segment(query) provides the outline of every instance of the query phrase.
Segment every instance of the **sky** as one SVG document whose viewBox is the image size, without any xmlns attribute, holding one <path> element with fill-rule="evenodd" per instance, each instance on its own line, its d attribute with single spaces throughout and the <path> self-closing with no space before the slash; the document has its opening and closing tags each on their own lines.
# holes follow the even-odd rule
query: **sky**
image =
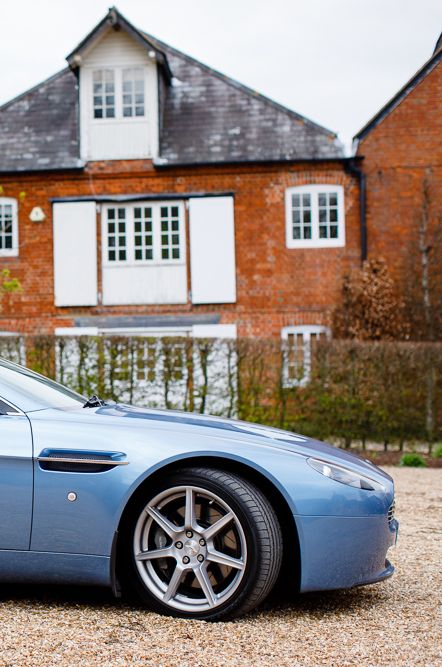
<svg viewBox="0 0 442 667">
<path fill-rule="evenodd" d="M 442 28 L 442 0 L 118 0 L 115 5 L 134 25 L 337 133 L 349 152 L 352 137 L 395 93 L 431 55 Z M 66 66 L 65 57 L 107 12 L 111 2 L 104 0 L 0 0 L 1 20 L 0 61 L 0 105 Z"/>
</svg>

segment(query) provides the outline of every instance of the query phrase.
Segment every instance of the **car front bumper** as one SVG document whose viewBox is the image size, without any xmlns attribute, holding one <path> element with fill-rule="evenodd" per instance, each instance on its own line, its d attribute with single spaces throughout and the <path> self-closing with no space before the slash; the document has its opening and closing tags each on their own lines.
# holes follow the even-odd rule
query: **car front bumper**
<svg viewBox="0 0 442 667">
<path fill-rule="evenodd" d="M 384 580 L 393 574 L 395 567 L 386 559 L 387 551 L 397 542 L 398 524 L 396 518 L 389 521 L 385 515 L 367 517 L 303 516 L 297 515 L 295 519 L 298 529 L 301 553 L 301 575 L 300 592 L 340 589 L 374 583 Z"/>
</svg>

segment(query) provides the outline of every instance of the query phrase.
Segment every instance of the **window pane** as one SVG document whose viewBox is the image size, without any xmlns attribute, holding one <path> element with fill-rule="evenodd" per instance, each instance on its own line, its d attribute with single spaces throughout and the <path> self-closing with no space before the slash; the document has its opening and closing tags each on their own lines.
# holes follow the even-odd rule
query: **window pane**
<svg viewBox="0 0 442 667">
<path fill-rule="evenodd" d="M 180 226 L 180 210 L 178 206 L 174 205 L 175 206 L 163 206 L 160 208 L 161 224 L 161 245 L 162 251 L 161 258 L 177 260 L 181 258 L 180 236 L 179 232 Z"/>
<path fill-rule="evenodd" d="M 337 193 L 318 193 L 318 200 L 319 222 L 319 236 L 321 239 L 332 238 L 338 239 L 338 227 L 336 223 L 338 222 Z M 335 223 L 332 226 L 331 223 Z"/>
<path fill-rule="evenodd" d="M 124 117 L 143 116 L 145 115 L 145 102 L 144 79 L 144 72 L 143 68 L 140 67 L 136 68 L 123 69 L 123 96 L 122 100 Z"/>
<path fill-rule="evenodd" d="M 0 250 L 12 250 L 14 247 L 14 213 L 12 204 L 2 202 L 0 198 Z"/>
<path fill-rule="evenodd" d="M 126 209 L 119 207 L 118 209 L 114 208 L 107 209 L 107 253 L 108 261 L 113 262 L 117 260 L 122 261 L 126 260 L 127 239 L 126 236 Z M 118 224 L 114 223 L 117 218 L 118 220 Z M 118 253 L 116 253 L 115 248 L 118 248 Z"/>
<path fill-rule="evenodd" d="M 93 71 L 93 115 L 94 119 L 111 118 L 115 117 L 115 100 L 114 96 L 115 92 L 114 75 L 114 71 L 110 69 L 102 69 Z"/>
<path fill-rule="evenodd" d="M 134 243 L 136 247 L 135 254 L 135 261 L 152 260 L 153 258 L 153 237 L 150 232 L 152 231 L 152 207 L 134 207 Z"/>
<path fill-rule="evenodd" d="M 292 194 L 292 236 L 293 240 L 307 239 L 310 240 L 312 235 L 311 228 L 312 217 L 311 202 L 311 196 L 308 192 L 303 194 Z"/>
</svg>

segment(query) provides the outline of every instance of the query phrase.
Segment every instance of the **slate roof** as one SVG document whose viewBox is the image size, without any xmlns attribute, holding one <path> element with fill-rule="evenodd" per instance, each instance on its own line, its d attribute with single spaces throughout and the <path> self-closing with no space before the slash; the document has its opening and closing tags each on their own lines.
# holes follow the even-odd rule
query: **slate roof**
<svg viewBox="0 0 442 667">
<path fill-rule="evenodd" d="M 316 124 L 299 114 L 284 107 L 162 42 L 150 35 L 145 36 L 166 54 L 173 76 L 172 85 L 168 88 L 164 111 L 159 162 L 170 164 L 264 161 L 339 158 L 343 156 L 343 148 L 334 133 Z"/>
<path fill-rule="evenodd" d="M 7 172 L 79 168 L 83 163 L 79 160 L 77 92 L 77 79 L 74 73 L 67 68 L 20 96 L 0 107 L 0 172 Z"/>
<path fill-rule="evenodd" d="M 166 92 L 162 105 L 162 121 L 160 137 L 160 157 L 155 161 L 158 166 L 189 164 L 336 159 L 344 157 L 343 148 L 334 133 L 259 94 L 149 35 L 137 31 L 141 39 L 153 46 L 163 57 L 163 71 L 173 76 L 166 76 Z M 78 84 L 74 70 L 65 69 L 29 91 L 0 107 L 0 172 L 73 169 L 82 167 L 79 151 L 78 108 Z M 83 49 L 96 33 L 103 30 L 104 22 L 134 34 L 135 28 L 114 8 L 67 58 L 74 68 L 77 49 Z"/>
</svg>

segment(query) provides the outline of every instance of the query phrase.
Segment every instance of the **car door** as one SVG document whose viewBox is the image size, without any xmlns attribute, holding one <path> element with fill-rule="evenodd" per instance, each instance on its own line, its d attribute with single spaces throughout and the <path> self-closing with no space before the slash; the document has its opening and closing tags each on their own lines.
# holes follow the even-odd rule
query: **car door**
<svg viewBox="0 0 442 667">
<path fill-rule="evenodd" d="M 32 436 L 30 423 L 27 417 L 0 397 L 0 550 L 29 550 L 30 542 L 32 515 L 33 482 L 32 445 Z"/>
</svg>

